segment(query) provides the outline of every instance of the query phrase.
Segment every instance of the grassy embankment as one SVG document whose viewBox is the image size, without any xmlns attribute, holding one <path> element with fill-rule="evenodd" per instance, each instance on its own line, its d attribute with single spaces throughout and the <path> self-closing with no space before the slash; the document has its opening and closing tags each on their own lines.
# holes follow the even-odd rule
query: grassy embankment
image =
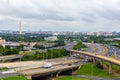
<svg viewBox="0 0 120 80">
<path fill-rule="evenodd" d="M 120 74 L 120 66 L 113 64 L 112 65 L 112 70 L 113 70 L 118 73 Z M 104 63 L 108 68 L 110 64 L 108 62 L 104 62 Z"/>
<path fill-rule="evenodd" d="M 86 63 L 88 64 L 84 64 L 81 68 L 81 69 L 78 70 L 77 74 L 84 75 L 92 76 L 105 77 L 113 77 L 113 75 L 108 73 L 109 72 L 104 71 L 103 69 L 99 67 L 95 64 L 91 63 Z"/>
<path fill-rule="evenodd" d="M 84 64 L 78 71 L 77 74 L 80 75 L 93 76 L 101 77 L 108 78 L 115 77 L 111 74 L 110 74 L 102 69 L 103 68 L 99 68 L 101 67 L 97 65 L 92 63 L 86 63 L 88 64 Z M 55 79 L 58 80 L 72 80 L 70 79 L 77 80 L 91 80 L 89 79 L 84 78 L 80 78 L 69 76 L 61 76 Z"/>
<path fill-rule="evenodd" d="M 30 80 L 26 78 L 27 77 L 21 76 L 14 76 L 14 77 L 2 78 L 0 80 Z"/>
</svg>

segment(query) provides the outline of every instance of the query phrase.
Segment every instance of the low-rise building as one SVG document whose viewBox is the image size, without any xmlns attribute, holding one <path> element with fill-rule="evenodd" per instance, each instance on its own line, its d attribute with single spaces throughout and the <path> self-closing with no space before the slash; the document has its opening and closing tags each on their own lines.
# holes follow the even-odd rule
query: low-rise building
<svg viewBox="0 0 120 80">
<path fill-rule="evenodd" d="M 6 42 L 6 40 L 1 38 L 0 39 L 0 44 L 2 44 Z"/>
<path fill-rule="evenodd" d="M 43 38 L 47 41 L 54 41 L 58 40 L 57 36 L 51 36 Z"/>
</svg>

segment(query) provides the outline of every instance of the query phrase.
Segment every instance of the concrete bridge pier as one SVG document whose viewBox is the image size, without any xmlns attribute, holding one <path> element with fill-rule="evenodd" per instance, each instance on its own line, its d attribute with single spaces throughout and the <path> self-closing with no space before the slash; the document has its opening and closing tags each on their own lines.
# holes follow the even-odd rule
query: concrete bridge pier
<svg viewBox="0 0 120 80">
<path fill-rule="evenodd" d="M 103 60 L 99 60 L 100 64 L 103 65 Z"/>
<path fill-rule="evenodd" d="M 61 72 L 57 72 L 55 77 L 58 77 L 60 73 Z M 52 75 L 52 77 L 53 77 L 53 76 Z"/>
<path fill-rule="evenodd" d="M 77 67 L 79 68 L 73 69 L 72 74 L 76 74 L 77 72 L 81 67 L 82 66 Z"/>
<path fill-rule="evenodd" d="M 84 61 L 88 61 L 87 58 L 88 60 L 88 56 L 84 55 Z"/>
<path fill-rule="evenodd" d="M 92 58 L 88 56 L 88 61 L 92 61 Z"/>
<path fill-rule="evenodd" d="M 79 70 L 81 66 L 80 66 L 76 68 L 72 68 L 69 70 L 64 71 L 60 72 L 60 75 L 66 75 L 77 74 L 75 73 Z"/>
<path fill-rule="evenodd" d="M 32 80 L 32 76 L 31 75 L 27 75 L 26 78 Z"/>
<path fill-rule="evenodd" d="M 93 63 L 96 63 L 96 59 L 93 57 L 92 59 Z"/>
<path fill-rule="evenodd" d="M 109 63 L 109 73 L 112 73 L 112 63 Z"/>
</svg>

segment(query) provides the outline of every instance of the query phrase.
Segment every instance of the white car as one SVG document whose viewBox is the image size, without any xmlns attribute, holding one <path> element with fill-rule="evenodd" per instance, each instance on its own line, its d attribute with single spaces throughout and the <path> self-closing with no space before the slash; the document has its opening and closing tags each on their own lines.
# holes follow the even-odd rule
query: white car
<svg viewBox="0 0 120 80">
<path fill-rule="evenodd" d="M 45 63 L 43 66 L 43 68 L 51 68 L 52 67 L 52 63 Z"/>
</svg>

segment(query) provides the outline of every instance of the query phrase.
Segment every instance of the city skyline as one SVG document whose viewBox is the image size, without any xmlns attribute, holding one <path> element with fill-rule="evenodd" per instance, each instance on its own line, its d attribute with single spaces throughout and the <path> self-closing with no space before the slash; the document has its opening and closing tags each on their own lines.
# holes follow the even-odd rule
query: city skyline
<svg viewBox="0 0 120 80">
<path fill-rule="evenodd" d="M 22 21 L 22 29 L 26 31 L 30 30 L 31 31 L 37 31 L 41 30 L 46 31 L 71 31 L 76 32 L 74 31 L 81 32 L 90 32 L 88 31 L 94 32 L 98 31 L 115 32 L 113 31 L 119 32 L 120 30 L 120 24 L 119 26 L 120 20 L 120 13 L 119 15 L 120 9 L 119 10 L 120 4 L 119 6 L 120 1 L 118 0 L 99 0 L 101 1 L 95 0 L 63 0 L 65 1 L 57 0 L 34 0 L 18 0 L 20 1 L 12 0 L 1 0 L 0 3 L 0 30 L 19 30 L 19 22 Z"/>
</svg>

